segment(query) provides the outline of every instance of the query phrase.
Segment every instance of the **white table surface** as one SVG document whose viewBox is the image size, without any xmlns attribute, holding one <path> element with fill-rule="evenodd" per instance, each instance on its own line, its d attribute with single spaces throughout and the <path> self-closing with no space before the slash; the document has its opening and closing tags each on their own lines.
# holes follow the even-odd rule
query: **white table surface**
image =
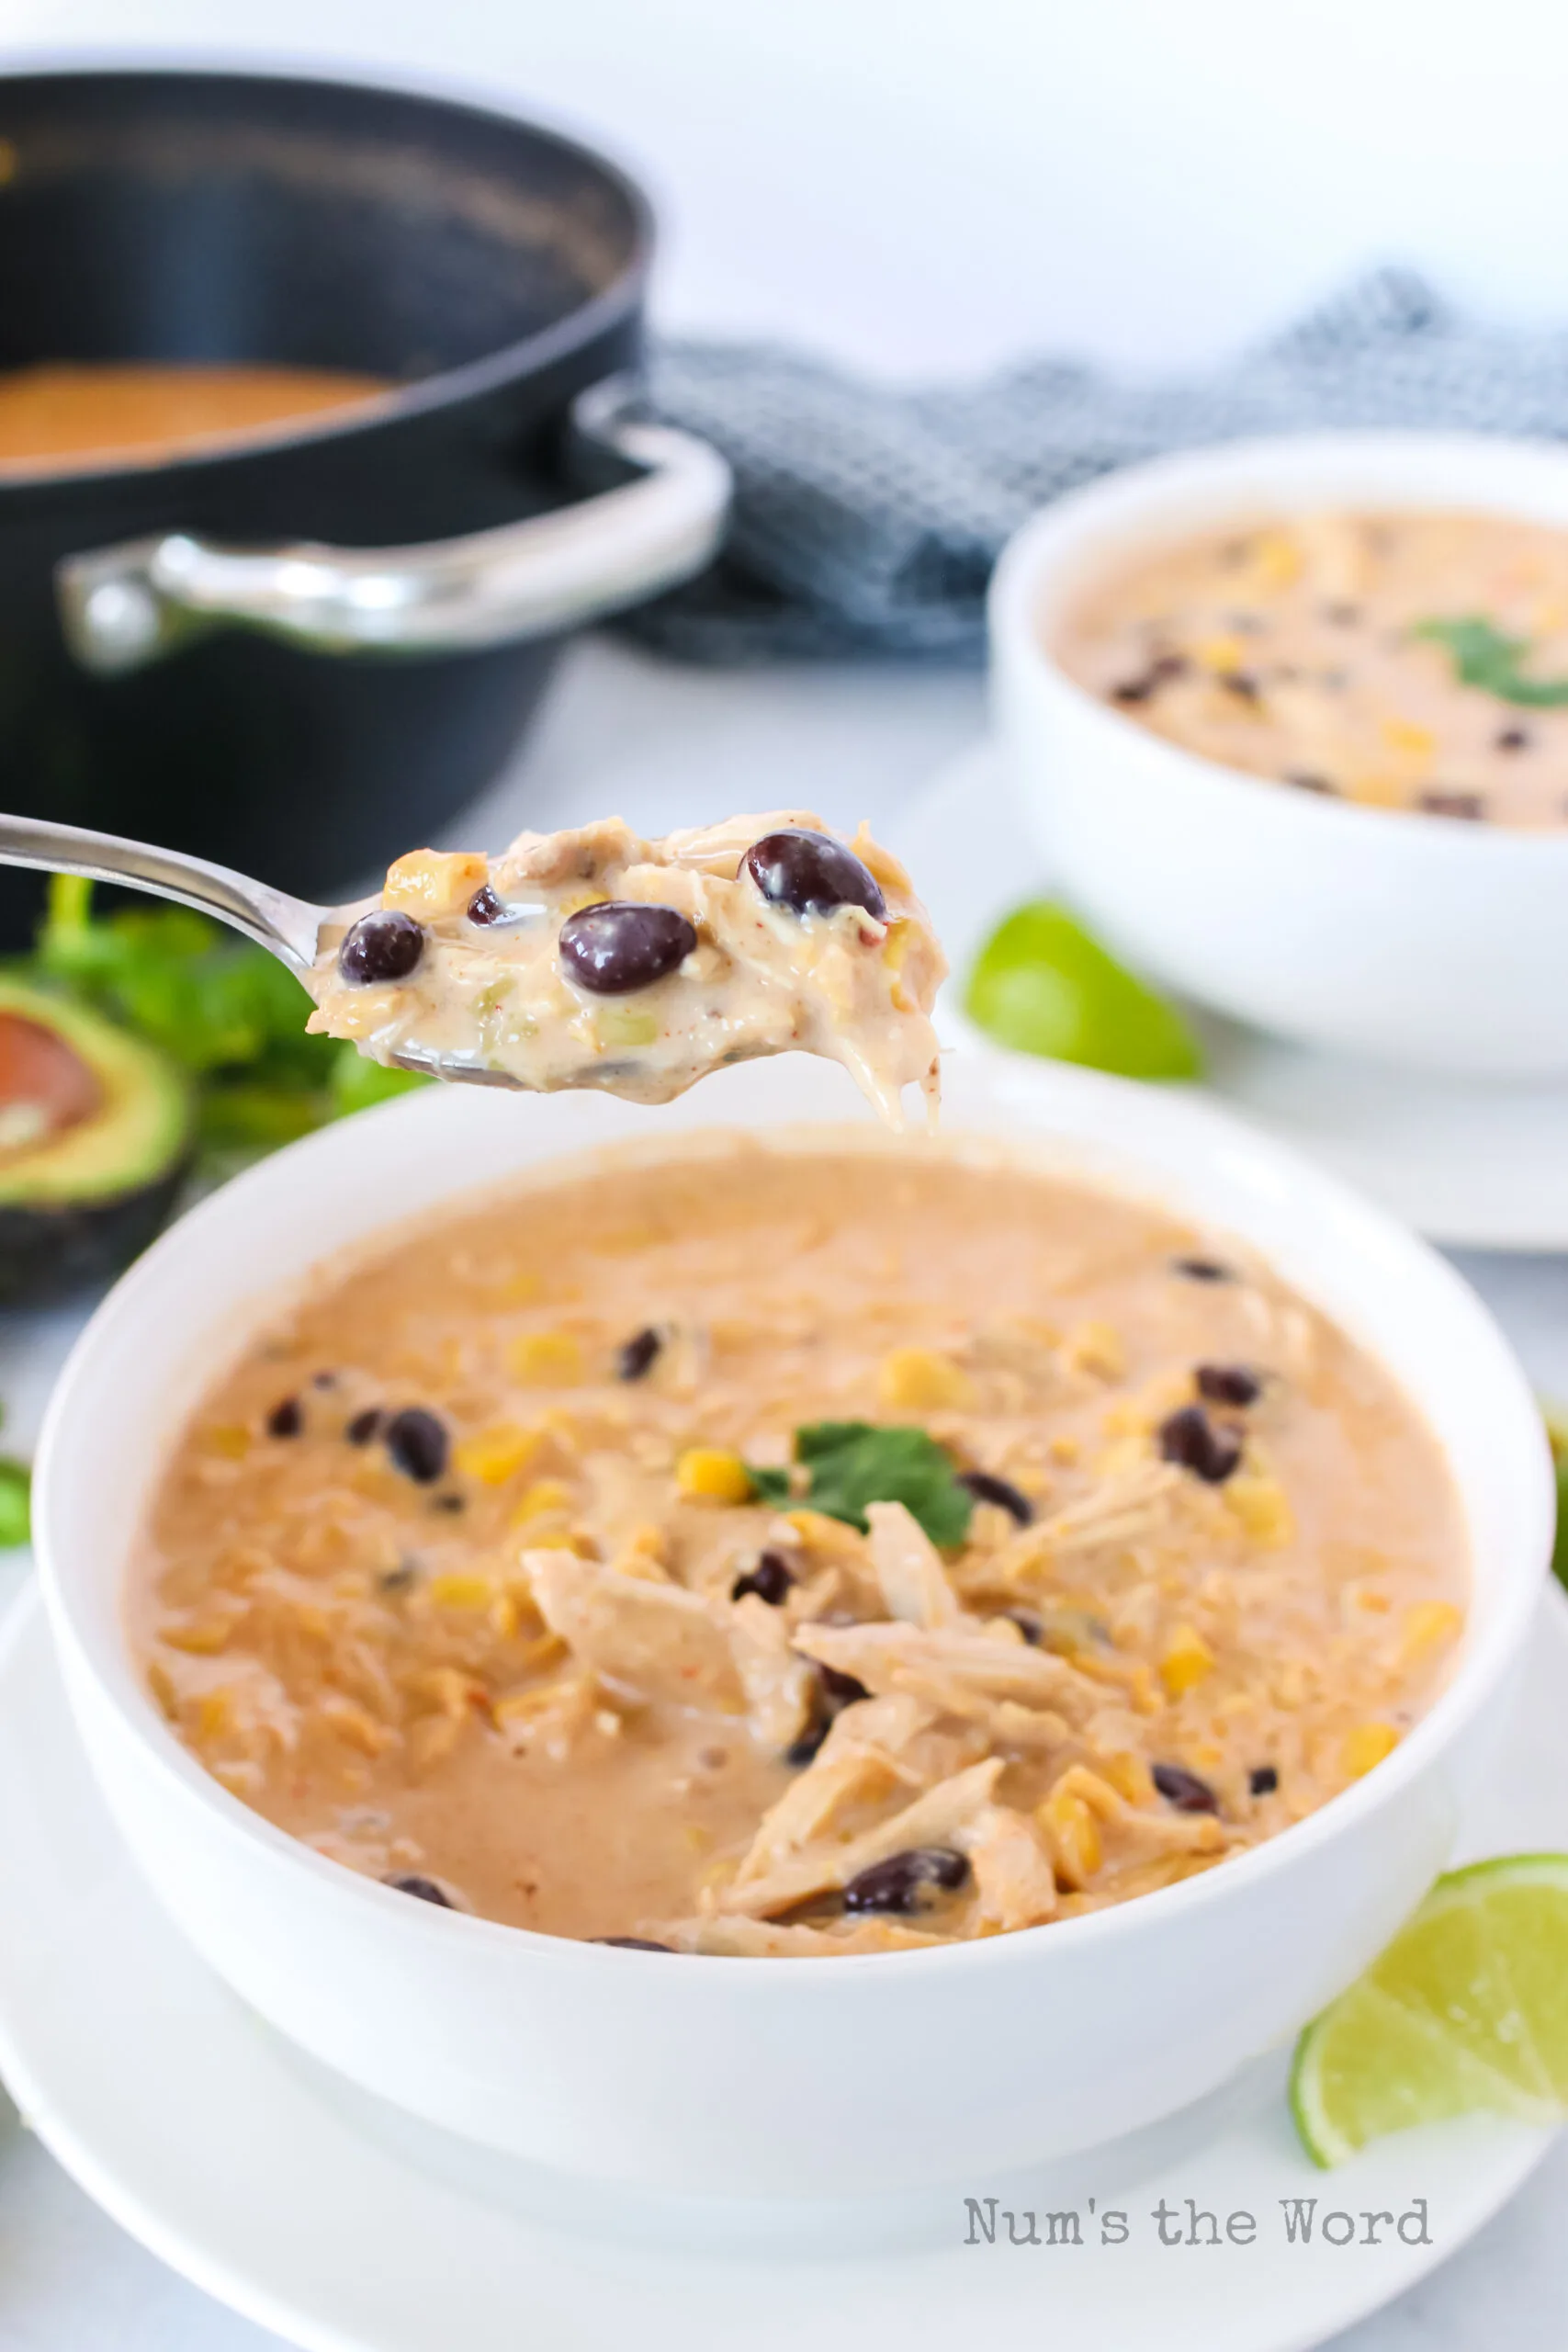
<svg viewBox="0 0 1568 2352">
<path fill-rule="evenodd" d="M 649 832 L 743 808 L 804 804 L 851 828 L 863 814 L 879 830 L 890 828 L 910 795 L 983 727 L 983 687 L 973 676 L 838 670 L 718 675 L 669 668 L 603 642 L 577 647 L 525 757 L 459 836 L 493 846 L 524 821 L 544 829 L 615 808 Z M 0 2352 L 263 2352 L 277 2341 L 186 2284 L 100 2213 L 20 2126 L 0 2095 Z M 1515 2352 L 1560 2352 L 1568 2292 L 1568 2140 L 1563 2141 L 1513 2204 L 1469 2246 L 1404 2299 L 1337 2340 L 1341 2352 L 1468 2352 L 1505 2343 Z M 1460 1262 L 1504 1321 L 1539 1386 L 1568 1398 L 1568 1260 L 1468 1257 Z M 25 1452 L 77 1317 L 58 1315 L 0 1321 L 0 1392 L 7 1409 L 7 1441 Z M 0 1554 L 0 1605 L 21 1584 L 26 1559 Z"/>
</svg>

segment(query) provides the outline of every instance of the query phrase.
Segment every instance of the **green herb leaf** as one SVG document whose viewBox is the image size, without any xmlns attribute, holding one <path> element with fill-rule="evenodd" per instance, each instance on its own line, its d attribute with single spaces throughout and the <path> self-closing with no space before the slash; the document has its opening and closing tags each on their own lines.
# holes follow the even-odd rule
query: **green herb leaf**
<svg viewBox="0 0 1568 2352">
<path fill-rule="evenodd" d="M 956 1481 L 951 1456 L 923 1430 L 908 1426 L 886 1427 L 852 1420 L 805 1425 L 795 1432 L 795 1460 L 809 1473 L 806 1500 L 812 1509 L 865 1531 L 867 1505 L 879 1501 L 901 1501 L 940 1548 L 962 1544 L 969 1524 L 973 1499 Z M 791 1500 L 793 1485 L 787 1471 L 753 1468 L 751 1475 L 760 1496 L 772 1502 Z"/>
<path fill-rule="evenodd" d="M 1460 683 L 1489 693 L 1500 700 L 1523 707 L 1544 708 L 1568 707 L 1568 678 L 1540 680 L 1524 677 L 1519 665 L 1530 653 L 1529 640 L 1502 632 L 1483 616 L 1428 619 L 1415 626 L 1414 636 L 1441 645 L 1451 656 Z"/>
<path fill-rule="evenodd" d="M 26 1465 L 11 1459 L 0 1459 L 0 1549 L 12 1549 L 27 1544 L 30 1540 L 30 1472 Z"/>
</svg>

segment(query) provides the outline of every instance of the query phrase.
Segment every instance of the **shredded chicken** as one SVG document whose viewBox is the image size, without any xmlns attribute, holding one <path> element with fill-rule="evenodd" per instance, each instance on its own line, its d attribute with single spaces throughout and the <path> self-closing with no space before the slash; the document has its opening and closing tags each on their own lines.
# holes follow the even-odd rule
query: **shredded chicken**
<svg viewBox="0 0 1568 2352">
<path fill-rule="evenodd" d="M 1027 1816 L 1010 1808 L 991 1804 L 961 1838 L 961 1848 L 967 1852 L 976 1881 L 977 1902 L 975 1933 L 1009 1932 L 1054 1917 L 1059 1902 L 1052 1864 L 1033 1823 Z"/>
<path fill-rule="evenodd" d="M 823 1843 L 785 1859 L 768 1876 L 725 1890 L 724 1900 L 731 1909 L 763 1917 L 841 1889 L 870 1865 L 913 1847 L 953 1847 L 961 1833 L 986 1810 L 1005 1762 L 994 1757 L 942 1781 L 886 1819 L 846 1843 Z"/>
<path fill-rule="evenodd" d="M 949 1580 L 939 1553 L 917 1521 L 902 1502 L 872 1503 L 867 1510 L 870 1556 L 889 1616 L 930 1630 L 960 1623 L 965 1619 L 963 1606 Z"/>
<path fill-rule="evenodd" d="M 1010 1701 L 1021 1708 L 1044 1709 L 1077 1724 L 1103 1703 L 1103 1690 L 1067 1661 L 1042 1649 L 956 1628 L 930 1632 L 892 1623 L 842 1628 L 814 1624 L 796 1629 L 795 1647 L 818 1662 L 856 1678 L 873 1693 L 907 1693 L 942 1709 L 964 1713 L 974 1702 Z"/>
<path fill-rule="evenodd" d="M 708 1602 L 682 1587 L 629 1577 L 562 1550 L 525 1552 L 522 1562 L 540 1613 L 550 1629 L 592 1669 L 638 1697 L 741 1713 L 746 1695 L 733 1655 L 729 1631 Z"/>
<path fill-rule="evenodd" d="M 728 1957 L 833 1957 L 931 1948 L 950 1939 L 902 1925 L 895 1920 L 873 1917 L 840 1926 L 784 1925 L 746 1916 L 724 1914 L 656 1925 L 658 1939 L 680 1952 Z"/>
</svg>

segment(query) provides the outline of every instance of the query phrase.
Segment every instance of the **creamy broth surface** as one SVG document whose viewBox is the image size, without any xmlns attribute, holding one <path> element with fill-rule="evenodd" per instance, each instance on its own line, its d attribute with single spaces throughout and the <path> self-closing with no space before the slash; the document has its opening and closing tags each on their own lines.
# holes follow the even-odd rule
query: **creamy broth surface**
<svg viewBox="0 0 1568 2352">
<path fill-rule="evenodd" d="M 343 371 L 265 366 L 118 362 L 49 364 L 0 374 L 0 473 L 59 471 L 115 462 L 152 466 L 216 440 L 257 435 L 284 424 L 362 403 L 396 388 L 380 379 Z"/>
<path fill-rule="evenodd" d="M 1540 831 L 1568 826 L 1568 532 L 1496 514 L 1386 512 L 1315 514 L 1197 537 L 1128 562 L 1085 598 L 1052 646 L 1069 675 L 1138 723 L 1192 752 L 1295 789 L 1377 808 Z"/>
<path fill-rule="evenodd" d="M 1380 1367 L 1258 1264 L 1148 1208 L 946 1147 L 784 1149 L 722 1136 L 681 1157 L 609 1163 L 492 1201 L 322 1278 L 199 1407 L 163 1478 L 132 1582 L 133 1635 L 153 1694 L 185 1743 L 243 1802 L 327 1856 L 409 1894 L 547 1932 L 739 1954 L 886 1951 L 1041 1925 L 1166 1885 L 1273 1836 L 1379 1764 L 1442 1686 L 1461 1634 L 1468 1571 L 1459 1507 L 1439 1449 Z M 824 1423 L 901 1430 L 941 1485 L 840 1519 L 817 1467 L 790 1464 L 796 1430 Z M 938 1546 L 915 1515 L 942 1508 Z"/>
</svg>

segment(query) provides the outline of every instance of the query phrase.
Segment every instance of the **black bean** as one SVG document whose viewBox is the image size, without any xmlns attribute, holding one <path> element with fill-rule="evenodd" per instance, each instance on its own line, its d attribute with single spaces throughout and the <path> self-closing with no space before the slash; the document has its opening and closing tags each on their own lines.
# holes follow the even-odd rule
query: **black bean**
<svg viewBox="0 0 1568 2352">
<path fill-rule="evenodd" d="M 265 1426 L 268 1435 L 279 1439 L 292 1439 L 299 1434 L 303 1425 L 303 1415 L 299 1397 L 290 1395 L 278 1401 L 267 1416 Z"/>
<path fill-rule="evenodd" d="M 460 1493 L 446 1492 L 434 1498 L 430 1506 L 433 1510 L 448 1515 L 461 1514 L 467 1508 L 466 1498 Z"/>
<path fill-rule="evenodd" d="M 1421 792 L 1417 805 L 1423 812 L 1463 821 L 1481 821 L 1484 814 L 1483 796 L 1476 792 L 1439 788 Z"/>
<path fill-rule="evenodd" d="M 1216 683 L 1222 687 L 1246 702 L 1256 704 L 1260 698 L 1259 682 L 1252 673 L 1238 670 L 1217 673 Z"/>
<path fill-rule="evenodd" d="M 1506 752 L 1518 752 L 1529 748 L 1532 740 L 1529 729 L 1522 726 L 1513 725 L 1500 730 L 1495 740 L 1496 749 Z"/>
<path fill-rule="evenodd" d="M 1155 657 L 1143 673 L 1111 687 L 1111 699 L 1125 706 L 1135 706 L 1150 699 L 1163 684 L 1185 674 L 1189 666 L 1186 658 L 1179 654 L 1168 653 Z"/>
<path fill-rule="evenodd" d="M 1219 1813 L 1219 1804 L 1215 1793 L 1201 1777 L 1182 1766 L 1167 1763 L 1155 1763 L 1152 1767 L 1152 1779 L 1158 1792 L 1178 1810 L 1186 1813 Z"/>
<path fill-rule="evenodd" d="M 417 1874 L 390 1875 L 381 1882 L 389 1887 L 440 1907 L 455 1908 L 451 1899 L 438 1884 L 430 1878 Z"/>
<path fill-rule="evenodd" d="M 475 894 L 468 903 L 466 912 L 468 921 L 478 927 L 488 927 L 504 920 L 507 911 L 506 907 L 488 883 Z"/>
<path fill-rule="evenodd" d="M 1210 1283 L 1226 1283 L 1235 1279 L 1233 1271 L 1221 1261 L 1198 1256 L 1178 1257 L 1172 1261 L 1172 1271 L 1187 1279 Z"/>
<path fill-rule="evenodd" d="M 1248 1779 L 1248 1784 L 1251 1794 L 1259 1797 L 1275 1792 L 1279 1784 L 1279 1774 L 1276 1767 L 1270 1763 L 1250 1769 Z"/>
<path fill-rule="evenodd" d="M 448 1447 L 447 1432 L 438 1418 L 422 1408 L 408 1408 L 394 1415 L 385 1427 L 385 1444 L 395 1467 L 418 1484 L 431 1484 L 440 1477 L 446 1464 Z"/>
<path fill-rule="evenodd" d="M 1257 1402 L 1262 1392 L 1262 1381 L 1247 1365 L 1204 1363 L 1196 1367 L 1194 1378 L 1200 1396 L 1211 1403 L 1244 1409 Z"/>
<path fill-rule="evenodd" d="M 976 1499 L 1002 1509 L 1021 1527 L 1032 1523 L 1033 1509 L 1028 1498 L 1011 1483 L 997 1475 L 982 1471 L 958 1473 L 955 1482 L 971 1494 Z"/>
<path fill-rule="evenodd" d="M 568 916 L 559 933 L 560 960 L 570 978 L 594 994 L 619 995 L 650 987 L 672 973 L 697 947 L 697 931 L 679 910 L 667 906 L 605 900 Z"/>
<path fill-rule="evenodd" d="M 672 1948 L 661 1942 L 631 1936 L 607 1936 L 590 1939 L 596 1944 L 611 1948 L 664 1953 L 670 1953 Z"/>
<path fill-rule="evenodd" d="M 871 872 L 847 846 L 831 836 L 806 829 L 787 828 L 762 838 L 750 848 L 742 864 L 764 899 L 798 915 L 829 913 L 840 905 L 854 904 L 880 922 L 886 911 L 884 893 Z"/>
<path fill-rule="evenodd" d="M 618 1378 L 625 1382 L 634 1382 L 645 1376 L 652 1366 L 663 1345 L 661 1336 L 656 1329 L 649 1327 L 639 1331 L 623 1344 L 617 1353 L 616 1371 Z"/>
<path fill-rule="evenodd" d="M 738 1577 L 731 1589 L 731 1600 L 737 1601 L 753 1593 L 770 1606 L 781 1606 L 796 1581 L 794 1572 L 780 1554 L 765 1550 L 759 1556 L 753 1568 Z"/>
<path fill-rule="evenodd" d="M 1013 1608 L 1002 1611 L 999 1614 L 1018 1625 L 1027 1644 L 1032 1646 L 1040 1646 L 1043 1639 L 1043 1629 L 1041 1618 L 1028 1610 Z"/>
<path fill-rule="evenodd" d="M 784 1755 L 784 1760 L 794 1768 L 808 1764 L 819 1750 L 836 1716 L 845 1707 L 870 1696 L 864 1685 L 852 1676 L 820 1664 L 816 1669 L 810 1715 L 806 1726 Z M 846 1622 L 831 1615 L 824 1623 Z"/>
<path fill-rule="evenodd" d="M 917 1848 L 896 1854 L 868 1867 L 851 1880 L 842 1892 L 845 1911 L 908 1914 L 923 1906 L 929 1889 L 951 1893 L 965 1883 L 971 1869 L 966 1857 L 952 1849 Z"/>
<path fill-rule="evenodd" d="M 337 1381 L 337 1374 L 332 1370 L 321 1370 L 312 1376 L 312 1385 L 324 1390 L 335 1387 Z"/>
<path fill-rule="evenodd" d="M 351 926 L 339 947 L 338 965 L 343 978 L 355 985 L 388 983 L 406 978 L 419 965 L 424 949 L 424 932 L 412 916 L 400 911 L 380 910 L 367 914 Z"/>
<path fill-rule="evenodd" d="M 361 1447 L 369 1444 L 380 1430 L 384 1419 L 383 1411 L 378 1408 L 367 1408 L 352 1418 L 345 1427 L 344 1436 L 347 1442 Z"/>
<path fill-rule="evenodd" d="M 1240 1464 L 1243 1449 L 1242 1438 L 1235 1430 L 1213 1422 L 1201 1406 L 1193 1405 L 1177 1409 L 1158 1428 L 1159 1448 L 1163 1459 L 1188 1470 L 1206 1483 L 1219 1485 L 1231 1476 Z"/>
<path fill-rule="evenodd" d="M 1325 777 L 1313 772 L 1292 771 L 1284 774 L 1282 781 L 1292 787 L 1322 797 L 1336 797 L 1336 787 Z"/>
</svg>

